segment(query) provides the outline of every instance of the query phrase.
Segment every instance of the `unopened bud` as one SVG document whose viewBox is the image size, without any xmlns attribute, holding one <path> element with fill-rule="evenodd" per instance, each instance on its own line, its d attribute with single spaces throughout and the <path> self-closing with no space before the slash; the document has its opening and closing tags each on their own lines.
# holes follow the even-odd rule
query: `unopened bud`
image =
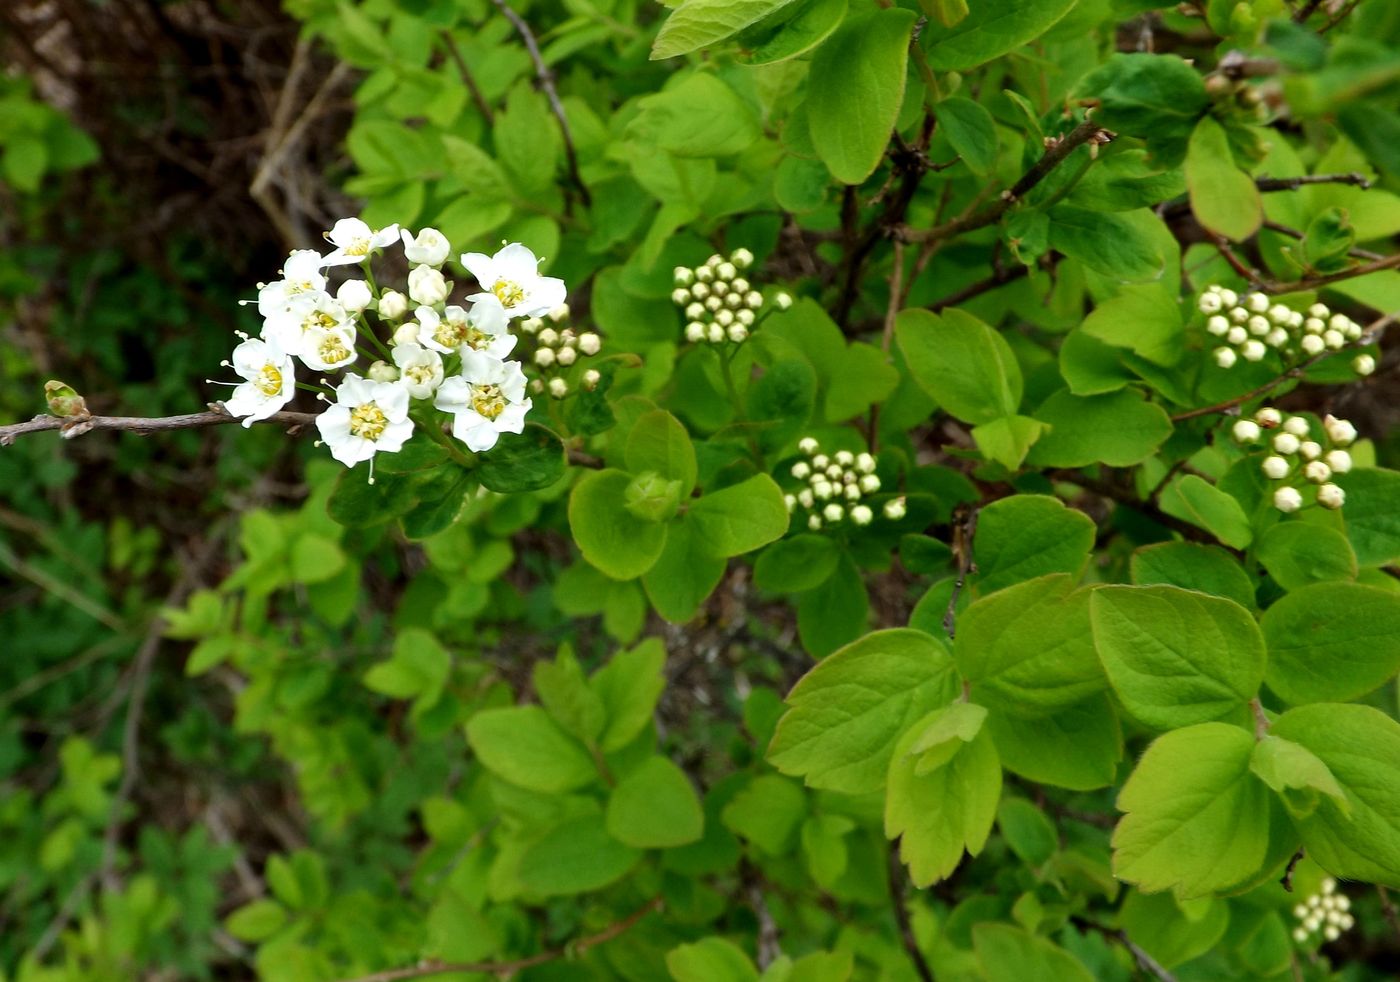
<svg viewBox="0 0 1400 982">
<path fill-rule="evenodd" d="M 60 417 L 77 417 L 89 415 L 84 398 L 69 385 L 58 380 L 49 380 L 44 387 L 47 404 L 52 415 Z"/>
<path fill-rule="evenodd" d="M 399 374 L 397 367 L 382 360 L 377 360 L 368 368 L 367 375 L 370 380 L 378 382 L 392 382 L 398 380 Z"/>
<path fill-rule="evenodd" d="M 556 377 L 549 380 L 548 386 L 549 394 L 556 399 L 563 399 L 568 393 L 568 387 L 567 382 L 562 378 Z"/>
</svg>

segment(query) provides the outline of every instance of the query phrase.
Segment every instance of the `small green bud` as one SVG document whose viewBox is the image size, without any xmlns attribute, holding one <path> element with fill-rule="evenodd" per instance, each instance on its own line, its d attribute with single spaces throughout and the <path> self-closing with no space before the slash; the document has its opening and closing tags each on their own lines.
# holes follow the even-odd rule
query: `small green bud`
<svg viewBox="0 0 1400 982">
<path fill-rule="evenodd" d="M 54 416 L 65 417 L 87 416 L 88 412 L 84 399 L 70 386 L 58 380 L 51 380 L 45 383 L 45 394 L 50 411 Z"/>
<path fill-rule="evenodd" d="M 635 516 L 643 521 L 660 522 L 669 520 L 678 510 L 681 491 L 681 482 L 677 480 L 668 480 L 652 470 L 636 476 L 624 491 L 624 506 Z"/>
</svg>

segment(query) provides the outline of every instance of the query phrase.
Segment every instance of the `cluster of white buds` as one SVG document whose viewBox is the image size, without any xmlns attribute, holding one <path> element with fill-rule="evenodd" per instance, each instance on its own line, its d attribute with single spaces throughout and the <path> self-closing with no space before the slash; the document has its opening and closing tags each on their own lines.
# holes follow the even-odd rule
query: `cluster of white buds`
<svg viewBox="0 0 1400 982">
<path fill-rule="evenodd" d="M 1277 350 L 1287 365 L 1330 350 L 1336 351 L 1360 340 L 1364 334 L 1361 326 L 1343 314 L 1333 312 L 1326 304 L 1314 303 L 1304 311 L 1295 310 L 1283 304 L 1272 302 L 1264 293 L 1252 292 L 1242 296 L 1227 288 L 1212 284 L 1198 299 L 1198 308 L 1207 315 L 1206 330 L 1223 343 L 1212 354 L 1221 368 L 1232 368 L 1240 358 L 1250 362 L 1262 361 L 1270 349 Z M 1352 361 L 1352 368 L 1360 376 L 1370 375 L 1375 369 L 1374 357 L 1362 352 Z"/>
<path fill-rule="evenodd" d="M 1319 892 L 1308 897 L 1305 902 L 1294 907 L 1293 913 L 1300 923 L 1292 933 L 1294 941 L 1301 944 L 1306 942 L 1313 936 L 1319 933 L 1326 942 L 1336 941 L 1344 931 L 1350 930 L 1355 924 L 1354 916 L 1350 912 L 1350 897 L 1336 891 L 1336 881 L 1329 877 L 1322 881 Z"/>
<path fill-rule="evenodd" d="M 754 257 L 748 249 L 740 248 L 733 251 L 727 259 L 717 254 L 711 256 L 700 267 L 675 267 L 672 300 L 684 312 L 686 320 L 685 339 L 693 343 L 742 343 L 752 330 L 765 303 L 764 297 L 743 274 L 752 264 Z M 782 292 L 773 301 L 779 310 L 791 306 L 791 297 Z"/>
<path fill-rule="evenodd" d="M 791 476 L 807 484 L 796 492 L 784 495 L 789 514 L 800 508 L 808 512 L 806 526 L 813 531 L 848 520 L 856 526 L 867 526 L 874 518 L 874 510 L 862 499 L 881 490 L 881 482 L 876 473 L 876 460 L 870 453 L 862 452 L 857 454 L 843 450 L 830 454 L 821 453 L 817 439 L 808 436 L 799 441 L 799 449 L 804 458 L 793 464 L 790 471 Z M 886 502 L 884 509 L 885 517 L 896 520 L 905 514 L 905 500 L 901 497 Z"/>
<path fill-rule="evenodd" d="M 264 321 L 259 338 L 243 337 L 226 364 L 244 379 L 224 406 L 247 425 L 272 416 L 289 401 L 300 383 L 331 405 L 315 419 L 319 432 L 335 458 L 348 466 L 369 460 L 371 483 L 375 454 L 400 450 L 419 422 L 439 430 L 450 416 L 453 435 L 475 453 L 492 449 L 502 433 L 521 433 L 531 404 L 520 362 L 509 358 L 518 338 L 507 330 L 513 318 L 531 318 L 564 304 L 564 281 L 540 275 L 536 256 L 521 244 L 508 244 L 492 256 L 467 252 L 459 261 L 478 282 L 480 291 L 465 297 L 466 307 L 449 303 L 454 285 L 440 269 L 453 249 L 437 229 L 425 228 L 415 236 L 395 225 L 378 231 L 356 218 L 338 220 L 325 237 L 334 248 L 328 255 L 305 249 L 290 254 L 277 281 L 259 285 L 257 304 Z M 410 268 L 403 291 L 377 287 L 368 266 L 381 250 L 401 243 Z M 294 359 L 318 373 L 340 371 L 362 358 L 370 362 L 363 377 L 350 371 L 337 386 L 320 377 L 324 390 L 295 380 Z M 327 275 L 333 267 L 364 268 L 365 278 L 347 278 L 331 295 Z M 431 409 L 412 407 L 419 401 L 446 415 L 427 423 Z"/>
<path fill-rule="evenodd" d="M 1353 466 L 1351 455 L 1345 448 L 1356 440 L 1357 432 L 1350 422 L 1328 415 L 1321 422 L 1321 433 L 1315 433 L 1313 424 L 1303 416 L 1285 416 L 1277 409 L 1266 407 L 1259 410 L 1252 419 L 1241 419 L 1233 424 L 1232 435 L 1237 442 L 1247 445 L 1265 443 L 1268 454 L 1261 463 L 1261 470 L 1268 479 L 1285 483 L 1275 489 L 1273 499 L 1274 506 L 1286 514 L 1298 511 L 1305 503 L 1302 488 L 1315 487 L 1313 497 L 1318 504 L 1329 509 L 1340 509 L 1346 500 L 1343 489 L 1330 480 L 1334 475 L 1347 473 Z"/>
<path fill-rule="evenodd" d="M 593 331 L 577 333 L 569 326 L 570 310 L 567 304 L 561 304 L 542 318 L 538 316 L 525 319 L 520 324 L 521 331 L 534 342 L 534 350 L 530 360 L 539 374 L 529 382 L 531 390 L 536 393 L 547 392 L 552 398 L 563 399 L 571 392 L 569 380 L 565 376 L 581 357 L 596 356 L 601 348 L 601 337 Z M 597 369 L 587 369 L 580 375 L 579 384 L 586 390 L 591 391 L 597 387 L 601 377 Z"/>
</svg>

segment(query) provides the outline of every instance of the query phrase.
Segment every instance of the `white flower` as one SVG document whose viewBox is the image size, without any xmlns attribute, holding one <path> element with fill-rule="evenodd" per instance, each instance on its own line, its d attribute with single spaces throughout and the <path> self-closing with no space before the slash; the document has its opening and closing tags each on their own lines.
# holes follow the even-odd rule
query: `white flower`
<svg viewBox="0 0 1400 982">
<path fill-rule="evenodd" d="M 440 231 L 434 228 L 426 227 L 420 231 L 416 237 L 411 236 L 407 229 L 402 229 L 400 235 L 407 260 L 411 263 L 433 266 L 441 266 L 450 253 L 450 244 Z"/>
<path fill-rule="evenodd" d="M 270 417 L 289 401 L 295 393 L 294 365 L 290 356 L 275 344 L 257 339 L 248 339 L 239 344 L 232 353 L 231 363 L 236 373 L 247 381 L 234 387 L 233 396 L 224 402 L 225 409 L 232 415 L 244 417 L 242 425 L 249 428 L 254 421 Z"/>
<path fill-rule="evenodd" d="M 370 459 L 378 452 L 397 452 L 412 434 L 413 422 L 408 418 L 409 398 L 407 390 L 399 383 L 369 381 L 352 373 L 347 375 L 336 391 L 336 402 L 317 417 L 316 424 L 323 440 L 329 448 L 333 457 L 348 466 Z"/>
<path fill-rule="evenodd" d="M 419 307 L 414 314 L 421 325 L 419 339 L 424 346 L 444 354 L 455 352 L 465 354 L 469 351 L 478 351 L 497 359 L 504 359 L 514 348 L 519 338 L 507 331 L 507 317 L 500 304 L 489 294 L 467 310 L 457 305 L 448 306 L 441 316 L 430 307 Z"/>
<path fill-rule="evenodd" d="M 352 317 L 339 302 L 323 291 L 298 295 L 285 309 L 276 312 L 265 320 L 261 334 L 264 339 L 276 343 L 282 350 L 299 358 L 303 356 L 311 332 L 349 329 L 353 333 Z"/>
<path fill-rule="evenodd" d="M 490 257 L 481 253 L 466 253 L 461 256 L 461 263 L 479 282 L 484 292 L 472 296 L 473 301 L 494 296 L 508 317 L 525 317 L 545 315 L 564 302 L 567 290 L 562 279 L 540 276 L 538 271 L 539 261 L 531 250 L 518 243 L 511 243 Z"/>
<path fill-rule="evenodd" d="M 373 298 L 368 284 L 362 280 L 351 279 L 342 283 L 337 292 L 336 299 L 347 311 L 358 314 L 368 307 Z"/>
<path fill-rule="evenodd" d="M 422 264 L 414 267 L 408 275 L 409 297 L 418 305 L 433 306 L 445 302 L 449 291 L 448 285 L 441 271 L 433 266 Z"/>
<path fill-rule="evenodd" d="M 1283 479 L 1287 475 L 1290 465 L 1284 457 L 1274 455 L 1266 458 L 1261 465 L 1261 469 L 1268 478 L 1275 480 Z"/>
<path fill-rule="evenodd" d="M 298 354 L 304 364 L 316 371 L 329 371 L 341 368 L 355 361 L 357 357 L 355 346 L 355 332 L 351 327 L 328 328 L 316 328 L 309 329 L 303 336 L 301 349 Z"/>
<path fill-rule="evenodd" d="M 384 247 L 399 240 L 399 228 L 395 224 L 381 230 L 374 230 L 358 218 L 339 219 L 325 237 L 337 248 L 320 261 L 323 266 L 349 265 L 362 263 L 374 249 Z"/>
<path fill-rule="evenodd" d="M 1318 488 L 1317 495 L 1318 503 L 1324 507 L 1333 510 L 1341 508 L 1345 501 L 1345 494 L 1342 488 L 1335 484 L 1325 483 Z"/>
<path fill-rule="evenodd" d="M 404 316 L 408 308 L 408 298 L 398 291 L 390 289 L 385 291 L 381 296 L 378 306 L 378 311 L 381 317 L 390 320 Z"/>
<path fill-rule="evenodd" d="M 503 432 L 518 433 L 523 431 L 526 414 L 533 404 L 525 395 L 526 379 L 517 362 L 506 362 L 475 352 L 468 351 L 463 354 L 462 374 L 445 380 L 437 391 L 434 404 L 438 409 L 454 414 L 453 434 L 475 452 L 490 450 Z"/>
<path fill-rule="evenodd" d="M 413 342 L 396 346 L 393 352 L 394 363 L 399 369 L 402 382 L 411 398 L 428 399 L 443 381 L 444 373 L 441 355 L 437 351 L 427 349 Z"/>
<path fill-rule="evenodd" d="M 1298 490 L 1292 487 L 1281 487 L 1275 493 L 1273 499 L 1274 504 L 1277 509 L 1285 513 L 1291 513 L 1296 511 L 1302 506 L 1302 497 Z"/>
<path fill-rule="evenodd" d="M 1358 376 L 1369 376 L 1375 371 L 1376 363 L 1374 357 L 1368 354 L 1360 354 L 1352 361 L 1352 367 Z"/>
<path fill-rule="evenodd" d="M 1234 424 L 1232 431 L 1235 441 L 1242 443 L 1256 442 L 1260 438 L 1261 430 L 1257 423 L 1251 420 L 1241 419 Z"/>
<path fill-rule="evenodd" d="M 313 250 L 297 250 L 290 253 L 282 269 L 283 279 L 266 284 L 260 288 L 258 302 L 259 312 L 262 317 L 266 318 L 286 308 L 293 298 L 301 295 L 319 293 L 325 289 L 326 279 L 320 268 L 320 254 Z"/>
<path fill-rule="evenodd" d="M 1334 473 L 1341 474 L 1349 472 L 1352 468 L 1353 462 L 1350 454 L 1344 450 L 1331 450 L 1324 459 Z"/>
</svg>

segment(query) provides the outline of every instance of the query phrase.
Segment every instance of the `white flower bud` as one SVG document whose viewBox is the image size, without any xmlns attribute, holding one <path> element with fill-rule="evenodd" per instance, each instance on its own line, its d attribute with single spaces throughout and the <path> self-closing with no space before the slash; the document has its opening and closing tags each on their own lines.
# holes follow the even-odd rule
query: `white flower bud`
<svg viewBox="0 0 1400 982">
<path fill-rule="evenodd" d="M 1298 490 L 1292 487 L 1282 487 L 1277 489 L 1273 497 L 1274 506 L 1280 511 L 1286 513 L 1296 512 L 1302 505 L 1302 497 Z"/>
<path fill-rule="evenodd" d="M 1214 358 L 1218 366 L 1226 369 L 1230 368 L 1236 363 L 1237 357 L 1235 353 L 1231 348 L 1217 348 L 1214 352 Z"/>
<path fill-rule="evenodd" d="M 744 302 L 751 309 L 756 310 L 762 307 L 763 303 L 762 295 L 756 291 L 751 291 L 745 295 Z M 779 309 L 786 309 L 780 304 Z"/>
<path fill-rule="evenodd" d="M 1237 324 L 1243 324 L 1248 320 L 1250 315 L 1246 309 L 1242 307 L 1236 307 L 1229 310 L 1228 315 L 1231 321 Z"/>
<path fill-rule="evenodd" d="M 694 284 L 691 288 L 692 295 L 697 299 L 703 300 L 710 295 L 710 286 L 705 282 L 701 281 Z"/>
<path fill-rule="evenodd" d="M 687 286 L 694 282 L 695 276 L 694 271 L 690 268 L 678 266 L 673 269 L 673 282 L 679 286 Z"/>
<path fill-rule="evenodd" d="M 755 316 L 752 310 L 746 308 L 735 311 L 735 316 L 737 321 L 747 327 L 751 327 L 755 321 Z"/>
<path fill-rule="evenodd" d="M 714 295 L 722 298 L 732 291 L 727 281 L 716 279 L 711 285 L 711 290 Z"/>
<path fill-rule="evenodd" d="M 678 306 L 684 307 L 691 302 L 692 296 L 689 290 L 682 288 L 677 288 L 671 293 L 672 301 Z"/>
<path fill-rule="evenodd" d="M 1352 443 L 1357 438 L 1357 432 L 1352 424 L 1348 421 L 1328 415 L 1323 420 L 1324 428 L 1330 440 L 1335 444 L 1343 447 Z"/>
<path fill-rule="evenodd" d="M 725 339 L 725 332 L 723 327 L 717 323 L 713 323 L 708 326 L 707 333 L 707 338 L 710 342 L 715 344 L 722 343 Z"/>
<path fill-rule="evenodd" d="M 1235 441 L 1242 443 L 1256 442 L 1260 438 L 1261 430 L 1257 423 L 1251 420 L 1241 419 L 1234 424 L 1232 431 Z"/>
<path fill-rule="evenodd" d="M 792 298 L 791 294 L 785 293 L 779 293 L 773 300 L 779 310 L 786 310 L 792 306 Z"/>
<path fill-rule="evenodd" d="M 1248 361 L 1255 362 L 1262 360 L 1267 352 L 1266 346 L 1261 341 L 1250 339 L 1243 347 L 1241 351 L 1242 356 Z"/>
<path fill-rule="evenodd" d="M 1310 440 L 1305 440 L 1299 443 L 1299 452 L 1302 457 L 1307 460 L 1313 460 L 1318 458 L 1321 454 L 1321 447 L 1317 442 Z"/>
<path fill-rule="evenodd" d="M 722 326 L 727 327 L 734 322 L 734 315 L 732 311 L 728 309 L 721 309 L 715 313 L 715 321 Z"/>
<path fill-rule="evenodd" d="M 719 311 L 724 305 L 724 300 L 717 296 L 712 295 L 707 298 L 704 303 L 705 309 L 711 312 Z"/>
<path fill-rule="evenodd" d="M 828 479 L 835 481 L 842 480 L 844 473 L 843 469 L 839 464 L 833 463 L 825 469 Z"/>
<path fill-rule="evenodd" d="M 844 487 L 844 493 L 846 498 L 851 501 L 858 501 L 862 495 L 860 488 L 855 484 L 846 484 Z"/>
<path fill-rule="evenodd" d="M 1289 463 L 1285 458 L 1278 456 L 1269 456 L 1261 463 L 1261 469 L 1268 478 L 1275 480 L 1283 479 L 1289 471 Z"/>
<path fill-rule="evenodd" d="M 1265 407 L 1257 411 L 1254 418 L 1257 423 L 1262 427 L 1266 429 L 1270 429 L 1278 427 L 1282 421 L 1282 415 L 1278 410 L 1271 407 Z"/>
<path fill-rule="evenodd" d="M 1306 941 L 1309 935 L 1307 930 L 1299 925 L 1292 933 L 1294 941 L 1298 943 L 1302 943 Z"/>
<path fill-rule="evenodd" d="M 1293 915 L 1299 920 L 1305 919 L 1308 915 L 1308 908 L 1302 904 L 1298 904 L 1293 909 Z"/>
<path fill-rule="evenodd" d="M 1331 476 L 1331 469 L 1323 462 L 1319 460 L 1313 460 L 1306 464 L 1303 471 L 1304 477 L 1308 480 L 1314 483 L 1320 484 L 1328 480 Z"/>
<path fill-rule="evenodd" d="M 1338 910 L 1344 912 L 1349 910 L 1351 903 L 1350 898 L 1344 894 L 1337 894 L 1336 897 L 1337 904 L 1336 905 Z"/>
<path fill-rule="evenodd" d="M 729 308 L 736 310 L 744 308 L 744 296 L 736 291 L 731 291 L 724 298 L 725 305 Z"/>
<path fill-rule="evenodd" d="M 694 269 L 694 275 L 696 280 L 701 283 L 709 283 L 713 281 L 714 277 L 714 272 L 713 268 L 707 265 L 703 265 Z"/>
<path fill-rule="evenodd" d="M 742 277 L 736 277 L 731 284 L 733 290 L 741 294 L 749 292 L 750 288 L 749 281 Z"/>
<path fill-rule="evenodd" d="M 1301 328 L 1304 322 L 1304 317 L 1302 313 L 1295 311 L 1291 311 L 1286 325 L 1291 329 L 1295 331 Z"/>
<path fill-rule="evenodd" d="M 754 257 L 749 249 L 741 247 L 734 250 L 730 256 L 730 260 L 738 269 L 746 269 L 752 264 Z"/>
<path fill-rule="evenodd" d="M 1293 312 L 1288 308 L 1281 304 L 1275 304 L 1269 308 L 1268 315 L 1269 319 L 1276 325 L 1285 325 L 1290 322 Z"/>
<path fill-rule="evenodd" d="M 543 326 L 543 321 L 537 317 L 531 317 L 520 321 L 519 326 L 522 332 L 529 335 L 535 335 Z"/>
<path fill-rule="evenodd" d="M 791 494 L 784 494 L 784 503 L 787 511 L 790 514 L 795 511 L 797 504 L 796 497 Z"/>
<path fill-rule="evenodd" d="M 393 344 L 396 346 L 404 344 L 418 343 L 422 326 L 416 321 L 409 321 L 399 326 L 395 331 L 392 337 Z"/>
<path fill-rule="evenodd" d="M 1310 317 L 1305 320 L 1303 326 L 1304 331 L 1309 334 L 1320 335 L 1326 330 L 1326 324 L 1322 319 L 1315 317 Z"/>
<path fill-rule="evenodd" d="M 716 266 L 716 274 L 720 280 L 731 281 L 737 276 L 737 270 L 734 264 L 730 262 L 722 262 Z"/>
<path fill-rule="evenodd" d="M 1206 321 L 1206 330 L 1217 337 L 1221 338 L 1230 333 L 1230 322 L 1218 314 L 1210 318 Z"/>
<path fill-rule="evenodd" d="M 1238 295 L 1231 289 L 1223 288 L 1219 291 L 1223 306 L 1232 307 L 1236 305 L 1239 301 Z"/>
<path fill-rule="evenodd" d="M 1262 316 L 1256 315 L 1249 318 L 1247 325 L 1249 332 L 1254 335 L 1261 337 L 1267 334 L 1271 330 L 1271 325 L 1268 319 Z"/>
<path fill-rule="evenodd" d="M 826 500 L 832 497 L 835 492 L 834 486 L 824 479 L 819 479 L 814 481 L 812 488 L 813 493 L 818 500 Z"/>
<path fill-rule="evenodd" d="M 352 313 L 361 313 L 372 301 L 372 295 L 368 284 L 362 280 L 350 279 L 341 284 L 336 295 L 337 301 L 348 311 Z"/>
<path fill-rule="evenodd" d="M 809 436 L 801 439 L 798 444 L 799 451 L 811 455 L 818 449 L 818 443 L 815 438 Z"/>
<path fill-rule="evenodd" d="M 822 521 L 819 515 L 813 514 L 808 517 L 808 528 L 813 531 L 821 530 L 822 526 Z"/>
<path fill-rule="evenodd" d="M 1325 483 L 1318 488 L 1317 495 L 1318 503 L 1324 507 L 1333 510 L 1339 509 L 1345 504 L 1345 493 L 1341 487 L 1332 483 Z"/>
<path fill-rule="evenodd" d="M 792 466 L 790 473 L 793 477 L 799 479 L 805 479 L 809 477 L 811 473 L 811 468 L 808 462 L 804 461 L 799 461 Z"/>
<path fill-rule="evenodd" d="M 881 485 L 879 477 L 873 473 L 861 476 L 858 483 L 861 490 L 866 493 L 872 493 L 876 492 L 880 489 Z"/>
<path fill-rule="evenodd" d="M 848 467 L 852 465 L 855 459 L 853 454 L 849 451 L 843 450 L 839 450 L 833 456 L 834 463 L 843 467 Z"/>
<path fill-rule="evenodd" d="M 1284 455 L 1291 455 L 1296 453 L 1300 447 L 1300 442 L 1296 436 L 1291 433 L 1283 432 L 1276 435 L 1273 439 L 1273 446 L 1275 450 Z"/>
<path fill-rule="evenodd" d="M 367 377 L 371 380 L 377 382 L 392 382 L 398 380 L 399 372 L 396 367 L 382 360 L 377 360 L 371 364 L 367 372 Z"/>
<path fill-rule="evenodd" d="M 1326 305 L 1319 302 L 1320 303 L 1314 303 L 1308 308 L 1307 312 L 1311 318 L 1325 319 L 1330 315 L 1331 311 Z"/>
<path fill-rule="evenodd" d="M 559 340 L 559 333 L 552 328 L 544 328 L 538 332 L 538 341 L 540 345 L 552 348 L 555 347 Z"/>
<path fill-rule="evenodd" d="M 830 464 L 830 460 L 828 456 L 824 454 L 818 454 L 813 457 L 811 462 L 814 470 L 825 471 Z"/>
<path fill-rule="evenodd" d="M 553 365 L 556 359 L 556 354 L 553 349 L 546 347 L 539 347 L 534 354 L 534 363 L 542 367 L 548 367 Z"/>
<path fill-rule="evenodd" d="M 869 474 L 874 472 L 876 468 L 876 462 L 873 456 L 867 452 L 863 452 L 856 456 L 855 463 L 856 469 L 863 474 Z"/>
<path fill-rule="evenodd" d="M 850 511 L 850 517 L 853 523 L 859 526 L 867 526 L 873 519 L 873 512 L 869 507 L 863 504 L 857 504 L 852 507 Z"/>
<path fill-rule="evenodd" d="M 1328 329 L 1322 336 L 1325 343 L 1328 347 L 1334 350 L 1339 349 L 1345 345 L 1346 340 L 1343 334 L 1339 331 Z"/>
<path fill-rule="evenodd" d="M 813 491 L 809 488 L 805 488 L 798 491 L 797 497 L 802 506 L 809 509 L 814 506 L 815 500 Z"/>
<path fill-rule="evenodd" d="M 402 317 L 408 311 L 408 298 L 397 291 L 391 289 L 383 292 L 378 304 L 378 313 L 382 318 L 390 320 Z"/>
<path fill-rule="evenodd" d="M 556 356 L 559 364 L 566 367 L 573 365 L 577 358 L 577 350 L 571 346 L 558 349 Z"/>
<path fill-rule="evenodd" d="M 414 267 L 408 275 L 409 297 L 421 306 L 433 306 L 443 303 L 447 298 L 449 290 L 443 274 L 435 267 L 425 264 Z"/>
<path fill-rule="evenodd" d="M 444 235 L 437 229 L 428 227 L 421 230 L 416 238 L 409 236 L 407 230 L 401 230 L 401 237 L 404 247 L 405 256 L 410 263 L 440 266 L 445 262 L 451 250 L 450 244 Z"/>
<path fill-rule="evenodd" d="M 1265 343 L 1274 348 L 1279 349 L 1283 348 L 1288 343 L 1290 335 L 1284 328 L 1275 328 L 1266 335 L 1265 339 Z"/>
<path fill-rule="evenodd" d="M 562 378 L 556 377 L 549 380 L 548 385 L 549 394 L 556 399 L 563 399 L 568 393 L 568 387 L 567 382 Z"/>
<path fill-rule="evenodd" d="M 585 332 L 578 337 L 578 348 L 585 356 L 592 356 L 597 354 L 601 347 L 601 340 L 599 335 L 593 332 Z"/>
<path fill-rule="evenodd" d="M 1301 338 L 1300 345 L 1303 352 L 1309 356 L 1313 356 L 1318 354 L 1325 350 L 1325 343 L 1320 335 L 1314 334 L 1306 334 Z"/>
<path fill-rule="evenodd" d="M 529 386 L 530 391 L 535 394 L 541 394 L 544 390 L 544 383 L 540 378 L 530 379 Z"/>
<path fill-rule="evenodd" d="M 698 343 L 704 340 L 705 334 L 705 325 L 697 321 L 693 321 L 687 324 L 685 331 L 686 340 L 692 343 Z"/>
<path fill-rule="evenodd" d="M 1201 312 L 1211 314 L 1220 310 L 1222 306 L 1222 302 L 1218 293 L 1212 292 L 1208 292 L 1201 295 L 1198 301 L 1198 306 Z"/>
<path fill-rule="evenodd" d="M 1375 370 L 1376 364 L 1374 357 L 1369 354 L 1360 354 L 1352 361 L 1352 367 L 1358 376 L 1370 376 Z"/>
<path fill-rule="evenodd" d="M 712 267 L 716 267 L 721 263 L 725 261 L 723 256 L 716 254 L 712 254 L 706 261 L 706 265 Z"/>
<path fill-rule="evenodd" d="M 697 302 L 692 302 L 686 307 L 684 312 L 687 319 L 694 320 L 703 317 L 706 309 L 703 303 Z"/>
<path fill-rule="evenodd" d="M 1350 454 L 1344 450 L 1331 450 L 1324 458 L 1333 473 L 1342 474 L 1348 473 L 1352 468 L 1353 462 Z"/>
<path fill-rule="evenodd" d="M 1324 928 L 1323 933 L 1326 940 L 1330 942 L 1338 939 L 1340 935 L 1339 929 L 1334 926 L 1330 925 Z"/>
<path fill-rule="evenodd" d="M 1236 326 L 1230 329 L 1226 335 L 1226 340 L 1233 345 L 1242 345 L 1248 338 L 1248 334 L 1245 328 Z"/>
<path fill-rule="evenodd" d="M 1251 292 L 1245 299 L 1245 306 L 1252 312 L 1257 314 L 1267 311 L 1270 305 L 1268 297 L 1262 293 L 1256 292 Z"/>
<path fill-rule="evenodd" d="M 1304 437 L 1308 435 L 1309 431 L 1309 423 L 1304 417 L 1298 416 L 1291 416 L 1282 425 L 1283 432 L 1290 433 L 1299 437 Z"/>
<path fill-rule="evenodd" d="M 567 319 L 570 315 L 570 309 L 567 303 L 562 303 L 549 311 L 547 315 L 552 322 L 559 323 Z"/>
<path fill-rule="evenodd" d="M 747 328 L 741 324 L 736 323 L 729 326 L 727 330 L 727 334 L 730 341 L 737 344 L 741 343 L 747 339 L 749 333 Z"/>
<path fill-rule="evenodd" d="M 883 513 L 886 519 L 897 521 L 905 517 L 907 510 L 906 499 L 902 496 L 890 500 L 886 502 L 883 508 Z"/>
<path fill-rule="evenodd" d="M 844 516 L 844 508 L 840 505 L 834 502 L 826 505 L 822 510 L 823 518 L 829 522 L 839 522 Z"/>
</svg>

